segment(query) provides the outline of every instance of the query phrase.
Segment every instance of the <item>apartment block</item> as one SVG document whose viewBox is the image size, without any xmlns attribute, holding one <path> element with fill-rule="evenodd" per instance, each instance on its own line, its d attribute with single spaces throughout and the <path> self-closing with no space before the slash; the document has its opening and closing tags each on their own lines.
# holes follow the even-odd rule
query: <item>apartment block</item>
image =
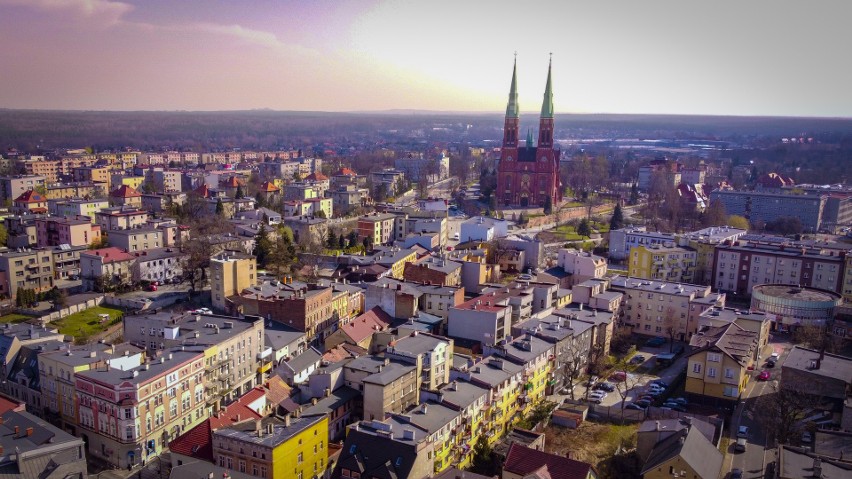
<svg viewBox="0 0 852 479">
<path fill-rule="evenodd" d="M 54 280 L 52 255 L 50 249 L 41 249 L 35 250 L 27 248 L 19 248 L 15 250 L 11 250 L 0 254 L 0 275 L 5 276 L 5 284 L 0 281 L 0 294 L 6 295 L 11 299 L 15 298 L 19 288 L 33 289 L 37 292 L 44 292 L 54 287 Z"/>
<path fill-rule="evenodd" d="M 0 201 L 9 201 L 13 200 L 29 190 L 34 190 L 42 188 L 46 186 L 45 177 L 40 175 L 28 175 L 24 176 L 12 176 L 0 177 Z"/>
<path fill-rule="evenodd" d="M 609 253 L 608 258 L 616 260 L 624 260 L 628 258 L 632 248 L 638 246 L 646 246 L 654 244 L 663 244 L 673 242 L 677 239 L 673 234 L 654 232 L 649 232 L 643 227 L 629 227 L 610 231 L 609 244 Z"/>
<path fill-rule="evenodd" d="M 697 254 L 694 250 L 669 244 L 663 245 L 655 244 L 647 247 L 639 246 L 631 249 L 630 256 L 628 260 L 628 274 L 632 277 L 664 281 L 690 283 L 694 282 Z"/>
<path fill-rule="evenodd" d="M 309 342 L 322 342 L 320 335 L 323 331 L 329 331 L 329 325 L 333 318 L 331 308 L 332 288 L 292 281 L 285 283 L 273 284 L 266 282 L 245 289 L 237 295 L 228 298 L 231 304 L 230 311 L 260 316 L 283 324 L 305 333 Z"/>
<path fill-rule="evenodd" d="M 124 184 L 109 193 L 109 199 L 110 203 L 116 206 L 126 206 L 140 208 L 141 206 L 141 193 L 135 189 L 127 185 Z"/>
<path fill-rule="evenodd" d="M 447 332 L 450 337 L 464 339 L 477 343 L 492 344 L 509 336 L 512 323 L 512 307 L 509 303 L 509 299 L 502 297 L 498 300 L 492 301 L 488 299 L 474 298 L 449 309 Z"/>
<path fill-rule="evenodd" d="M 372 245 L 384 245 L 389 244 L 393 241 L 394 235 L 395 216 L 391 214 L 385 214 L 374 213 L 359 217 L 357 227 L 359 239 L 368 238 Z"/>
<path fill-rule="evenodd" d="M 76 399 L 79 410 L 78 426 L 81 437 L 87 438 L 88 455 L 120 468 L 127 468 L 152 458 L 165 450 L 169 441 L 202 421 L 205 417 L 204 353 L 201 349 L 189 347 L 163 352 L 159 357 L 134 368 L 123 370 L 111 367 L 91 369 L 76 374 Z"/>
<path fill-rule="evenodd" d="M 442 258 L 429 256 L 420 261 L 405 263 L 402 277 L 407 281 L 424 284 L 455 287 L 461 285 L 461 276 L 462 264 Z"/>
<path fill-rule="evenodd" d="M 712 286 L 718 290 L 746 296 L 750 295 L 754 286 L 762 284 L 782 284 L 797 285 L 827 290 L 839 293 L 843 292 L 843 282 L 846 252 L 821 247 L 817 244 L 812 247 L 794 245 L 739 241 L 733 244 L 718 245 L 715 250 Z"/>
<path fill-rule="evenodd" d="M 88 246 L 93 243 L 99 243 L 101 236 L 101 229 L 100 225 L 93 224 L 90 218 L 86 216 L 77 216 L 75 217 L 51 217 L 37 218 L 35 222 L 39 247 L 69 245 L 73 247 L 82 246 Z"/>
<path fill-rule="evenodd" d="M 385 418 L 386 413 L 403 413 L 419 403 L 418 396 L 421 379 L 416 366 L 393 361 L 388 358 L 381 358 L 374 356 L 362 356 L 351 361 L 344 366 L 344 385 L 360 391 L 363 396 L 363 418 L 381 420 Z"/>
<path fill-rule="evenodd" d="M 211 258 L 210 263 L 211 290 L 213 308 L 218 311 L 224 311 L 228 310 L 227 298 L 239 294 L 244 290 L 257 285 L 257 268 L 255 256 L 237 251 L 225 251 Z"/>
<path fill-rule="evenodd" d="M 711 202 L 719 200 L 724 206 L 726 213 L 730 215 L 739 215 L 748 219 L 751 224 L 768 223 L 784 217 L 793 217 L 800 220 L 806 232 L 817 232 L 821 229 L 826 201 L 826 196 L 782 194 L 753 191 L 740 191 L 716 190 L 710 193 Z"/>
<path fill-rule="evenodd" d="M 132 282 L 132 266 L 135 261 L 135 256 L 115 247 L 110 247 L 94 250 L 90 250 L 80 254 L 80 264 L 84 290 L 89 291 L 102 289 L 107 285 L 126 285 Z"/>
<path fill-rule="evenodd" d="M 693 335 L 690 341 L 690 346 L 693 350 L 688 356 L 687 373 L 685 391 L 689 396 L 698 397 L 703 401 L 730 402 L 739 400 L 747 385 L 750 378 L 748 367 L 755 365 L 758 343 L 758 334 L 744 329 L 733 323 L 726 326 L 710 328 Z"/>
<path fill-rule="evenodd" d="M 106 167 L 85 166 L 81 167 L 73 168 L 72 173 L 72 178 L 74 182 L 79 182 L 102 183 L 108 184 L 110 181 L 110 169 Z"/>
<path fill-rule="evenodd" d="M 72 479 L 83 479 L 88 477 L 86 458 L 84 452 L 84 443 L 81 438 L 75 437 L 40 419 L 25 412 L 11 410 L 3 413 L 0 417 L 0 452 L 4 465 L 4 475 L 11 478 L 45 478 L 60 477 Z"/>
<path fill-rule="evenodd" d="M 103 208 L 99 211 L 95 213 L 95 221 L 100 225 L 103 232 L 108 232 L 116 230 L 122 230 L 135 228 L 139 228 L 145 225 L 149 217 L 148 211 L 140 209 L 136 207 L 123 207 L 119 206 L 117 207 Z"/>
<path fill-rule="evenodd" d="M 449 374 L 452 363 L 453 347 L 453 340 L 439 336 L 414 331 L 408 335 L 397 339 L 388 346 L 384 353 L 386 358 L 404 363 L 416 365 L 417 370 L 421 372 L 420 383 L 421 389 L 434 390 L 449 382 Z"/>
<path fill-rule="evenodd" d="M 160 230 L 151 228 L 141 228 L 139 229 L 113 230 L 108 232 L 108 241 L 110 246 L 117 248 L 130 253 L 156 248 L 161 248 L 163 244 L 162 232 Z"/>
<path fill-rule="evenodd" d="M 71 199 L 52 200 L 48 200 L 48 210 L 51 215 L 72 217 L 87 216 L 93 224 L 96 220 L 95 216 L 100 210 L 108 207 L 108 201 L 101 199 L 69 198 Z"/>
</svg>

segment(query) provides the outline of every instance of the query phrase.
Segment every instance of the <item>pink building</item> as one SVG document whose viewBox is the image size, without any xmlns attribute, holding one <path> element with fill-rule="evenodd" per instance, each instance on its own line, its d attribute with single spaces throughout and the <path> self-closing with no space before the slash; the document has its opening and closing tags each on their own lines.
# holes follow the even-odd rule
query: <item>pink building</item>
<svg viewBox="0 0 852 479">
<path fill-rule="evenodd" d="M 73 246 L 87 246 L 100 240 L 101 236 L 101 226 L 91 223 L 91 219 L 87 216 L 77 216 L 73 217 L 53 217 L 37 218 L 35 221 L 37 232 L 37 243 L 39 247 L 58 246 L 63 244 L 67 244 Z"/>
</svg>

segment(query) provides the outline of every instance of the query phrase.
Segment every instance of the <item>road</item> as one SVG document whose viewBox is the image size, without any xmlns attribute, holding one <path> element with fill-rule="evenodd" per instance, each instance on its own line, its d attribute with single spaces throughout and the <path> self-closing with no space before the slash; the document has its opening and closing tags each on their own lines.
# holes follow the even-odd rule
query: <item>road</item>
<svg viewBox="0 0 852 479">
<path fill-rule="evenodd" d="M 779 340 L 770 342 L 770 347 L 781 356 L 775 368 L 769 370 L 772 375 L 770 381 L 757 381 L 756 377 L 762 369 L 764 361 L 768 354 L 764 354 L 758 367 L 753 371 L 754 377 L 750 382 L 744 394 L 745 399 L 735 411 L 731 421 L 731 426 L 728 432 L 732 442 L 729 451 L 721 451 L 726 454 L 725 461 L 726 471 L 737 468 L 742 470 L 744 479 L 752 479 L 768 477 L 766 465 L 775 460 L 777 449 L 768 444 L 766 433 L 754 414 L 754 406 L 756 401 L 760 396 L 773 392 L 773 387 L 780 378 L 781 365 L 792 345 L 785 341 Z M 749 430 L 746 451 L 741 453 L 735 453 L 732 448 L 736 440 L 736 436 L 739 426 L 747 426 Z"/>
</svg>

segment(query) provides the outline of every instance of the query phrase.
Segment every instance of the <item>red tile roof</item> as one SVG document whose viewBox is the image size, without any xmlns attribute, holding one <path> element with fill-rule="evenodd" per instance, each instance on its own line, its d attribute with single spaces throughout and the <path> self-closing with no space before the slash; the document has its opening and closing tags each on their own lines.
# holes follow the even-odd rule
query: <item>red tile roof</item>
<svg viewBox="0 0 852 479">
<path fill-rule="evenodd" d="M 541 478 L 546 474 L 553 479 L 586 479 L 593 465 L 587 463 L 529 448 L 514 442 L 510 447 L 504 465 L 504 471 L 523 476 L 537 472 Z"/>
<path fill-rule="evenodd" d="M 210 425 L 210 420 L 208 419 L 169 442 L 169 448 L 171 452 L 212 462 L 214 461 L 212 443 L 212 433 Z"/>
<path fill-rule="evenodd" d="M 231 176 L 225 181 L 226 182 L 222 185 L 229 188 L 236 188 L 241 185 L 241 183 L 236 176 Z"/>
<path fill-rule="evenodd" d="M 123 185 L 110 193 L 109 197 L 126 198 L 137 197 L 141 197 L 141 193 L 131 187 L 127 185 Z"/>
<path fill-rule="evenodd" d="M 329 179 L 329 178 L 320 172 L 316 172 L 309 175 L 305 178 L 306 180 L 319 181 L 324 181 Z"/>
<path fill-rule="evenodd" d="M 384 330 L 389 326 L 393 319 L 383 310 L 380 307 L 376 306 L 370 310 L 357 317 L 351 322 L 341 328 L 345 335 L 357 343 L 369 337 L 379 328 L 378 330 Z"/>
<path fill-rule="evenodd" d="M 36 203 L 45 202 L 46 200 L 43 195 L 33 190 L 27 190 L 18 197 L 15 201 L 17 203 Z"/>
<path fill-rule="evenodd" d="M 100 256 L 104 258 L 103 262 L 106 264 L 119 261 L 133 260 L 135 256 L 124 251 L 116 247 L 105 248 L 86 251 L 80 253 L 92 256 Z"/>
<path fill-rule="evenodd" d="M 358 175 L 355 172 L 349 168 L 344 168 L 343 167 L 339 171 L 335 173 L 335 175 L 356 176 Z"/>
<path fill-rule="evenodd" d="M 204 198 L 208 198 L 212 196 L 209 189 L 207 185 L 203 184 L 196 189 L 192 192 Z"/>
<path fill-rule="evenodd" d="M 26 407 L 24 403 L 20 403 L 6 398 L 0 397 L 0 414 L 3 414 L 9 411 L 14 411 L 21 412 L 26 410 Z"/>
</svg>

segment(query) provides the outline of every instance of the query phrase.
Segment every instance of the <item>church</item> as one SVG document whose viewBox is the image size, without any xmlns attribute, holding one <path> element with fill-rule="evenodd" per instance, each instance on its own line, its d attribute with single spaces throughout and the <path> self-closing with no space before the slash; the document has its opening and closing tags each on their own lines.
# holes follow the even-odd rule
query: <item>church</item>
<svg viewBox="0 0 852 479">
<path fill-rule="evenodd" d="M 549 64 L 547 80 L 541 112 L 537 144 L 533 144 L 532 132 L 528 132 L 524 147 L 519 144 L 519 111 L 517 87 L 517 62 L 515 61 L 504 125 L 504 133 L 500 161 L 498 167 L 496 197 L 499 205 L 505 207 L 519 206 L 524 207 L 533 206 L 546 207 L 548 196 L 554 209 L 562 199 L 562 190 L 559 177 L 560 150 L 553 149 L 554 116 L 553 97 L 551 79 L 551 68 Z"/>
</svg>

